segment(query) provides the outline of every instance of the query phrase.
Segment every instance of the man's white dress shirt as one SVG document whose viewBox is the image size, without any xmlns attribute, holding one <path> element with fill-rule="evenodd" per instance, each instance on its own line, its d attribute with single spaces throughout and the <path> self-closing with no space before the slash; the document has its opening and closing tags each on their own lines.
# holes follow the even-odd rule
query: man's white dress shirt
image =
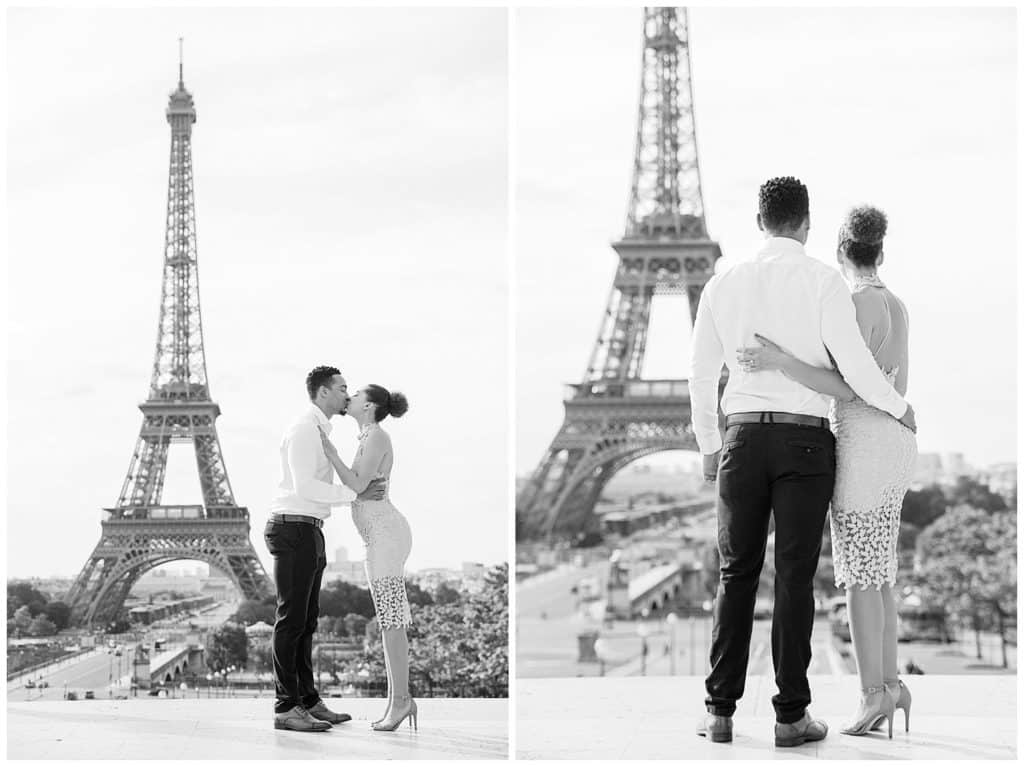
<svg viewBox="0 0 1024 767">
<path fill-rule="evenodd" d="M 280 447 L 282 479 L 279 485 L 279 491 L 271 503 L 270 513 L 306 515 L 325 520 L 331 515 L 330 507 L 350 503 L 355 497 L 355 493 L 344 485 L 333 484 L 335 473 L 325 453 L 318 430 L 319 425 L 329 435 L 332 428 L 330 421 L 319 407 L 311 404 L 310 409 L 286 428 Z"/>
<path fill-rule="evenodd" d="M 760 345 L 753 336 L 757 332 L 804 362 L 814 366 L 831 368 L 830 351 L 840 372 L 855 393 L 870 405 L 901 419 L 908 405 L 888 382 L 862 339 L 851 294 L 839 271 L 807 256 L 800 241 L 783 237 L 769 237 L 753 260 L 742 262 L 713 277 L 704 288 L 697 311 L 691 347 L 691 376 L 689 382 L 693 427 L 701 454 L 713 454 L 721 448 L 718 412 L 718 391 L 723 361 L 730 373 L 720 406 L 726 415 L 754 411 L 776 411 L 827 417 L 832 397 L 809 389 L 778 371 L 744 372 L 737 364 L 736 350 Z"/>
</svg>

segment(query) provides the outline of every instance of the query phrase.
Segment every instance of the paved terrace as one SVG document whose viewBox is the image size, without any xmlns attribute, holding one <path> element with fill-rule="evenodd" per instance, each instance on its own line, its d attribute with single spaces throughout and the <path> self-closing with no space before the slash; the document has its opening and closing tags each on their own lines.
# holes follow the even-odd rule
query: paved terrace
<svg viewBox="0 0 1024 767">
<path fill-rule="evenodd" d="M 419 699 L 419 731 L 410 730 L 406 721 L 395 733 L 373 732 L 368 724 L 384 711 L 383 699 L 329 699 L 330 708 L 352 714 L 353 720 L 323 733 L 299 733 L 272 729 L 272 698 L 233 699 L 157 699 L 7 702 L 7 759 L 164 759 L 187 760 L 214 759 L 508 759 L 508 700 L 467 699 Z"/>
<path fill-rule="evenodd" d="M 931 675 L 904 677 L 913 695 L 910 733 L 904 733 L 903 712 L 897 711 L 892 742 L 885 732 L 857 738 L 838 733 L 854 712 L 858 687 L 856 676 L 812 676 L 812 714 L 828 722 L 830 729 L 826 740 L 793 748 L 777 748 L 774 744 L 774 714 L 770 699 L 776 689 L 771 676 L 750 676 L 734 721 L 734 741 L 730 744 L 715 744 L 695 735 L 695 726 L 703 711 L 704 679 L 696 676 L 606 678 L 518 679 L 516 751 L 519 759 L 852 759 L 1015 759 L 1017 755 L 1016 675 L 941 676 Z"/>
</svg>

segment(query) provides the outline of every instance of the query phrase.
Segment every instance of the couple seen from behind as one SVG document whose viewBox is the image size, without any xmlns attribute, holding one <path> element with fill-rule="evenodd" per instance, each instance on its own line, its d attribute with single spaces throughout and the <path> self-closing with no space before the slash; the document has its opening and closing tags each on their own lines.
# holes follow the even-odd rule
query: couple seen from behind
<svg viewBox="0 0 1024 767">
<path fill-rule="evenodd" d="M 274 728 L 318 733 L 351 719 L 351 715 L 330 711 L 322 701 L 313 681 L 312 639 L 317 627 L 322 576 L 326 566 L 326 549 L 322 528 L 332 506 L 351 504 L 352 519 L 366 547 L 365 566 L 370 592 L 381 632 L 387 678 L 388 700 L 384 716 L 371 725 L 375 731 L 393 731 L 408 717 L 412 727 L 417 725 L 417 704 L 410 696 L 407 627 L 411 625 L 411 614 L 404 581 L 404 565 L 411 549 L 411 531 L 406 519 L 389 501 L 388 488 L 394 459 L 390 436 L 379 425 L 388 416 L 401 417 L 409 407 L 405 395 L 371 384 L 349 396 L 347 382 L 336 367 L 321 366 L 310 371 L 305 382 L 311 406 L 286 429 L 280 448 L 282 478 L 263 537 L 272 556 L 277 605 L 273 636 L 273 662 L 276 691 Z M 333 415 L 350 415 L 360 427 L 359 443 L 351 468 L 343 462 L 329 437 Z M 335 472 L 344 485 L 332 483 Z"/>
<path fill-rule="evenodd" d="M 890 739 L 895 708 L 902 708 L 909 731 L 910 691 L 898 677 L 895 589 L 900 511 L 917 456 L 915 412 L 903 398 L 907 388 L 909 319 L 905 305 L 878 277 L 888 220 L 882 212 L 868 205 L 852 209 L 840 228 L 836 257 L 842 273 L 805 254 L 809 225 L 808 189 L 794 177 L 768 179 L 760 188 L 757 222 L 766 239 L 756 256 L 714 276 L 703 289 L 694 324 L 690 384 L 693 425 L 707 481 L 716 482 L 720 579 L 716 594 L 705 714 L 697 733 L 716 742 L 732 741 L 734 712 L 744 692 L 755 602 L 773 514 L 775 571 L 771 645 L 777 692 L 773 698 L 776 746 L 795 746 L 827 737 L 828 726 L 808 713 L 811 696 L 807 677 L 815 608 L 813 580 L 818 564 L 825 519 L 831 504 L 831 535 L 836 586 L 844 588 L 862 696 L 853 719 L 841 732 L 862 736 L 887 722 Z M 723 362 L 730 374 L 720 402 L 726 430 L 719 434 L 718 398 Z"/>
</svg>

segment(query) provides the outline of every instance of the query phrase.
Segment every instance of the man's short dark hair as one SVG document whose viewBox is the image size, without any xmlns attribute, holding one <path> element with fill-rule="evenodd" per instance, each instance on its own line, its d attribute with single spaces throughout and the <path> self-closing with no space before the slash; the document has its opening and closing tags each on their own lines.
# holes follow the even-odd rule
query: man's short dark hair
<svg viewBox="0 0 1024 767">
<path fill-rule="evenodd" d="M 306 388 L 311 401 L 315 400 L 318 389 L 322 386 L 330 387 L 332 380 L 335 375 L 340 375 L 340 370 L 332 366 L 317 366 L 306 376 Z"/>
<path fill-rule="evenodd" d="M 789 230 L 798 228 L 809 214 L 809 202 L 807 187 L 795 177 L 772 177 L 759 188 L 759 211 L 764 228 L 770 230 Z"/>
</svg>

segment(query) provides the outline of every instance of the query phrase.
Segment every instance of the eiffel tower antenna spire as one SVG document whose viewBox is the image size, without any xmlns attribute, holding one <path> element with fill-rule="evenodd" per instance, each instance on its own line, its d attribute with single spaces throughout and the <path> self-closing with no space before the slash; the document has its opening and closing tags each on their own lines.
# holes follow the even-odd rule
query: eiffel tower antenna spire
<svg viewBox="0 0 1024 767">
<path fill-rule="evenodd" d="M 116 619 L 134 583 L 149 569 L 172 561 L 186 559 L 203 561 L 228 576 L 244 599 L 259 599 L 270 594 L 270 581 L 251 543 L 248 509 L 237 505 L 230 484 L 215 423 L 221 408 L 211 398 L 207 376 L 199 296 L 197 243 L 191 141 L 196 114 L 193 98 L 183 85 L 182 41 L 179 37 L 179 87 L 171 93 L 166 111 L 171 137 L 161 295 L 155 353 L 148 397 L 139 407 L 144 419 L 116 505 L 105 510 L 101 538 L 65 599 L 77 624 L 105 626 Z M 196 505 L 164 504 L 163 493 L 170 443 L 191 443 L 195 453 L 203 504 Z"/>
<path fill-rule="evenodd" d="M 599 522 L 593 511 L 602 490 L 614 474 L 634 460 L 665 450 L 697 448 L 691 425 L 688 383 L 684 379 L 650 380 L 642 376 L 653 297 L 657 294 L 686 295 L 693 319 L 703 287 L 711 277 L 722 250 L 707 234 L 696 143 L 687 10 L 683 7 L 644 8 L 641 83 L 632 179 L 624 237 L 611 245 L 619 260 L 606 310 L 582 382 L 570 386 L 564 401 L 566 419 L 550 447 L 517 499 L 517 525 L 526 537 L 572 536 L 596 528 Z"/>
<path fill-rule="evenodd" d="M 179 36 L 178 40 L 179 44 L 179 88 L 184 90 L 183 77 L 183 38 Z"/>
</svg>

